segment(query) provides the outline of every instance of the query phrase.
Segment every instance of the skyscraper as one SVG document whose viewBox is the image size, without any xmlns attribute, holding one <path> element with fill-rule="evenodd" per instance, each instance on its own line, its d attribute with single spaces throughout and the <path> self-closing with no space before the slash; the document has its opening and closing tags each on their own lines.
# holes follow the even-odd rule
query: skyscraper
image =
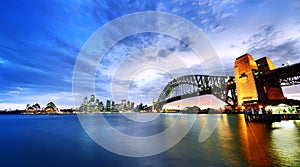
<svg viewBox="0 0 300 167">
<path fill-rule="evenodd" d="M 134 108 L 134 102 L 132 101 L 130 106 L 130 110 L 133 110 Z"/>
<path fill-rule="evenodd" d="M 128 110 L 132 109 L 130 107 L 130 101 L 127 101 L 126 109 Z"/>
<path fill-rule="evenodd" d="M 104 106 L 102 101 L 100 101 L 99 104 L 99 110 L 102 112 L 104 110 Z"/>
<path fill-rule="evenodd" d="M 111 107 L 111 100 L 109 99 L 107 99 L 106 106 L 106 111 L 110 111 Z"/>
<path fill-rule="evenodd" d="M 126 109 L 126 100 L 121 100 L 121 110 L 125 111 Z"/>
<path fill-rule="evenodd" d="M 95 95 L 92 94 L 90 100 L 90 102 L 95 102 Z"/>
<path fill-rule="evenodd" d="M 88 100 L 87 96 L 86 96 L 83 101 L 83 104 L 86 105 L 88 104 Z"/>
<path fill-rule="evenodd" d="M 116 108 L 115 107 L 115 102 L 113 100 L 111 103 L 111 109 L 113 112 Z"/>
</svg>

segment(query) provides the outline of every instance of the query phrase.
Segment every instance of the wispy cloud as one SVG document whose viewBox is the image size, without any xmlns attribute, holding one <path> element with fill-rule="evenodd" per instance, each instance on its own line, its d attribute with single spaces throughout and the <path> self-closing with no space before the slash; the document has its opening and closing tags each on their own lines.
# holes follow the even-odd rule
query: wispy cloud
<svg viewBox="0 0 300 167">
<path fill-rule="evenodd" d="M 242 47 L 246 47 L 248 52 L 259 58 L 265 56 L 270 57 L 273 62 L 277 67 L 284 63 L 288 60 L 283 60 L 282 57 L 287 57 L 295 63 L 300 61 L 300 51 L 299 47 L 300 45 L 299 38 L 290 37 L 286 38 L 285 33 L 282 31 L 278 30 L 277 31 L 275 26 L 271 25 L 263 25 L 265 26 L 261 26 L 258 30 L 257 33 L 253 34 L 249 39 L 243 41 L 241 45 Z"/>
<path fill-rule="evenodd" d="M 42 93 L 38 94 L 34 91 L 29 90 L 25 91 L 21 91 L 14 90 L 10 91 L 9 91 L 4 94 L 9 99 L 1 99 L 0 104 L 0 109 L 10 109 L 8 108 L 15 109 L 25 109 L 27 104 L 31 104 L 38 103 L 42 106 L 40 107 L 45 107 L 47 103 L 51 102 L 51 101 L 55 103 L 57 107 L 62 108 L 68 108 L 75 107 L 73 104 L 73 97 L 72 92 L 61 92 L 55 91 L 57 92 Z M 0 92 L 0 96 L 4 95 L 1 93 Z M 20 95 L 21 97 L 22 100 L 20 100 Z"/>
</svg>

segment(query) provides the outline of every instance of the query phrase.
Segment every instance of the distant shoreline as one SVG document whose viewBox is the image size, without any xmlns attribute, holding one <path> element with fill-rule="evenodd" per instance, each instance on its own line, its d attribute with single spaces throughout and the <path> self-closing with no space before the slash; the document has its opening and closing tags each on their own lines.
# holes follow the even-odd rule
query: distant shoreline
<svg viewBox="0 0 300 167">
<path fill-rule="evenodd" d="M 5 111 L 1 110 L 3 111 L 0 111 L 0 115 L 74 115 L 91 114 L 147 114 L 151 113 L 152 114 L 156 114 L 160 113 L 169 114 L 168 112 L 156 112 L 158 113 L 152 112 L 92 112 L 71 112 L 53 113 L 40 113 L 42 114 L 27 113 L 23 112 L 26 110 L 21 110 Z M 215 112 L 211 111 L 213 112 L 204 112 L 198 113 L 190 112 L 192 113 L 184 112 L 170 112 L 170 114 L 242 114 L 242 112 L 224 112 L 218 111 L 220 112 Z"/>
</svg>

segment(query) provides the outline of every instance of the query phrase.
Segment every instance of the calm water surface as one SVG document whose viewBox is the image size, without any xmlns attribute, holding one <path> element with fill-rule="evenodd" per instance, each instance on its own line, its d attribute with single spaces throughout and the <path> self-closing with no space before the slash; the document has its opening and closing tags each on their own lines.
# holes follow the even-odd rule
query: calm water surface
<svg viewBox="0 0 300 167">
<path fill-rule="evenodd" d="M 180 115 L 187 121 L 191 120 L 195 116 L 197 118 L 195 124 L 186 136 L 177 144 L 172 148 L 159 154 L 151 156 L 139 158 L 128 157 L 119 155 L 106 150 L 93 141 L 83 129 L 76 115 L 0 115 L 0 166 L 41 166 L 45 167 L 62 166 L 300 166 L 300 121 L 284 121 L 267 126 L 261 123 L 252 123 L 246 124 L 243 119 L 243 115 L 213 115 L 220 120 L 217 127 L 209 138 L 203 143 L 198 142 L 198 137 L 202 127 L 206 119 L 206 115 Z M 163 114 L 148 122 L 135 122 L 119 114 L 104 115 L 106 120 L 119 131 L 130 136 L 147 136 L 156 134 L 171 126 L 177 115 Z M 95 121 L 99 120 L 100 115 L 84 115 L 88 121 Z M 144 117 L 148 115 L 136 114 L 135 117 Z M 120 143 L 115 146 L 122 147 Z"/>
</svg>

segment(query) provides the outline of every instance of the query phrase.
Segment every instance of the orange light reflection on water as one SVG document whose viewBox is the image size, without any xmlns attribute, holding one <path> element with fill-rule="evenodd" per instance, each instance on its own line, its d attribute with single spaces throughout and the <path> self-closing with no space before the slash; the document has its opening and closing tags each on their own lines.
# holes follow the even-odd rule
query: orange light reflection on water
<svg viewBox="0 0 300 167">
<path fill-rule="evenodd" d="M 248 165 L 255 166 L 272 166 L 272 163 L 269 157 L 268 150 L 267 152 L 268 142 L 267 129 L 265 124 L 261 123 L 249 123 L 247 124 L 244 119 L 243 115 L 239 115 L 238 132 L 240 136 L 240 140 L 242 152 L 243 152 Z"/>
</svg>

